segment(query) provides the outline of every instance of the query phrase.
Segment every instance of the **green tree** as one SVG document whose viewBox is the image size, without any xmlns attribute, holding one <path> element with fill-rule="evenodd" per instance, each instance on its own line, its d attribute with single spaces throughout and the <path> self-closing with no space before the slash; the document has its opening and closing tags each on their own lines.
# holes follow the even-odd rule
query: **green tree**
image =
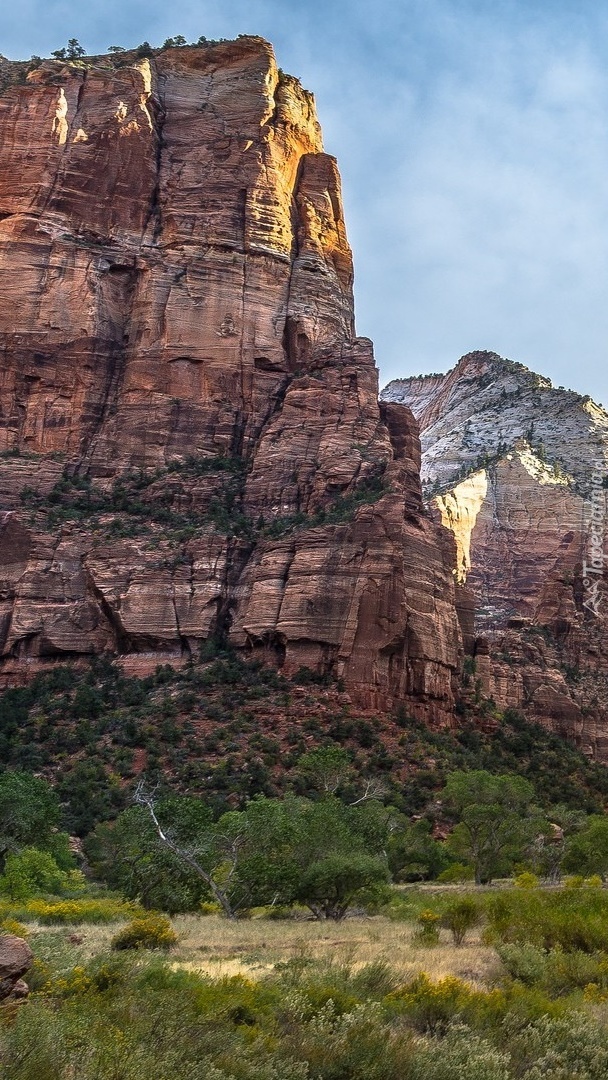
<svg viewBox="0 0 608 1080">
<path fill-rule="evenodd" d="M 389 876 L 388 864 L 385 853 L 389 815 L 380 803 L 367 802 L 354 806 L 348 806 L 332 796 L 318 802 L 300 801 L 294 810 L 296 833 L 293 855 L 298 871 L 293 899 L 308 906 L 316 917 L 341 919 L 363 891 L 373 889 L 386 883 Z"/>
<path fill-rule="evenodd" d="M 406 821 L 397 825 L 391 832 L 387 846 L 387 854 L 392 876 L 401 881 L 411 881 L 435 878 L 450 865 L 452 860 L 444 845 L 432 837 L 432 824 L 425 819 L 414 822 Z"/>
<path fill-rule="evenodd" d="M 224 890 L 234 911 L 262 905 L 287 904 L 293 902 L 299 869 L 299 865 L 295 854 L 299 837 L 299 814 L 301 805 L 304 801 L 291 796 L 281 800 L 260 796 L 253 799 L 243 811 L 231 811 L 221 816 L 215 830 L 217 849 L 217 865 L 214 877 Z"/>
<path fill-rule="evenodd" d="M 66 52 L 69 59 L 76 59 L 86 55 L 86 51 L 75 37 L 68 40 Z"/>
<path fill-rule="evenodd" d="M 37 895 L 46 893 L 55 895 L 60 894 L 68 887 L 70 882 L 69 875 L 59 867 L 51 854 L 33 847 L 27 847 L 18 853 L 9 855 L 6 860 L 3 874 L 0 878 L 0 893 L 14 900 L 26 900 Z"/>
<path fill-rule="evenodd" d="M 84 851 L 95 876 L 131 899 L 139 898 L 145 908 L 159 908 L 172 914 L 198 909 L 201 901 L 210 897 L 209 887 L 202 877 L 162 840 L 147 808 L 143 806 L 132 806 L 125 810 L 112 822 L 100 823 L 85 840 Z M 201 837 L 208 835 L 211 825 L 211 812 L 200 799 L 186 797 L 160 798 L 154 808 L 162 830 L 166 829 L 173 843 L 187 852 L 200 845 Z M 209 866 L 210 870 L 215 858 L 215 845 Z"/>
<path fill-rule="evenodd" d="M 458 946 L 463 944 L 467 931 L 477 925 L 481 919 L 481 909 L 473 898 L 464 896 L 450 903 L 444 911 L 441 920 L 443 925 L 451 931 L 454 944 Z"/>
<path fill-rule="evenodd" d="M 352 766 L 351 755 L 342 747 L 334 745 L 318 747 L 302 755 L 297 762 L 298 771 L 308 786 L 326 795 L 335 793 L 352 776 Z"/>
<path fill-rule="evenodd" d="M 582 811 L 559 804 L 550 808 L 549 819 L 534 839 L 529 851 L 530 863 L 535 872 L 553 884 L 558 884 L 561 880 L 564 858 L 574 836 L 587 826 L 588 816 Z"/>
<path fill-rule="evenodd" d="M 379 886 L 386 884 L 388 877 L 388 869 L 385 860 L 358 850 L 347 853 L 339 851 L 317 859 L 302 870 L 298 880 L 295 898 L 310 908 L 317 918 L 342 919 L 352 905 L 362 894 L 377 891 Z"/>
<path fill-rule="evenodd" d="M 589 818 L 585 827 L 577 834 L 573 836 L 567 841 L 562 866 L 565 871 L 586 876 L 598 874 L 605 880 L 608 875 L 608 817 L 600 815 L 594 815 Z"/>
<path fill-rule="evenodd" d="M 7 856 L 25 847 L 34 846 L 43 850 L 51 850 L 58 845 L 58 828 L 61 810 L 57 795 L 46 781 L 27 773 L 18 771 L 7 771 L 0 776 L 0 869 L 3 869 Z"/>
<path fill-rule="evenodd" d="M 328 745 L 315 748 L 301 756 L 297 764 L 299 776 L 307 791 L 311 789 L 319 792 L 322 797 L 340 793 L 341 797 L 354 806 L 369 801 L 376 801 L 382 799 L 386 793 L 386 786 L 381 777 L 357 778 L 353 769 L 351 753 L 337 745 Z"/>
<path fill-rule="evenodd" d="M 388 866 L 384 851 L 387 834 L 387 816 L 385 808 L 377 804 L 367 803 L 357 806 L 347 806 L 332 795 L 317 802 L 290 796 L 282 800 L 259 798 L 252 800 L 244 811 L 227 813 L 218 822 L 216 832 L 218 844 L 223 843 L 225 886 L 234 909 L 274 903 L 287 904 L 297 901 L 309 907 L 316 917 L 341 919 L 361 891 L 386 882 L 388 875 Z"/>
<path fill-rule="evenodd" d="M 333 796 L 314 802 L 293 796 L 280 800 L 257 796 L 243 811 L 229 811 L 213 824 L 209 811 L 200 800 L 176 797 L 158 800 L 139 788 L 138 805 L 124 812 L 113 825 L 98 826 L 84 848 L 97 875 L 130 896 L 140 896 L 144 904 L 177 911 L 174 898 L 184 889 L 190 906 L 204 895 L 212 895 L 229 918 L 253 906 L 302 902 L 318 917 L 342 918 L 358 894 L 388 880 L 388 866 L 384 851 L 387 835 L 387 814 L 385 808 L 371 802 L 349 807 Z"/>
<path fill-rule="evenodd" d="M 91 757 L 86 759 L 76 761 L 72 768 L 58 774 L 56 788 L 63 805 L 63 817 L 67 828 L 76 835 L 84 837 L 92 830 L 96 822 L 115 817 L 117 811 L 125 805 L 125 794 L 119 783 L 115 780 L 108 781 L 107 774 L 101 762 Z"/>
<path fill-rule="evenodd" d="M 488 883 L 496 876 L 510 871 L 514 862 L 521 857 L 533 838 L 543 826 L 542 815 L 533 807 L 534 789 L 526 779 L 513 775 L 493 775 L 484 770 L 473 770 L 469 772 L 457 771 L 449 776 L 442 794 L 443 803 L 456 814 L 458 823 L 447 840 L 446 847 L 455 855 L 465 859 L 474 867 L 476 883 Z"/>
</svg>

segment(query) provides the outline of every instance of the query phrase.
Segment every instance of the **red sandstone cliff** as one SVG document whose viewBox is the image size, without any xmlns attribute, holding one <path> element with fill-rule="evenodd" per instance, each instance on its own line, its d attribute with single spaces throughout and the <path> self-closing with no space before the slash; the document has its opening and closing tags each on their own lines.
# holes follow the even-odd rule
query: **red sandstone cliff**
<svg viewBox="0 0 608 1080">
<path fill-rule="evenodd" d="M 291 671 L 305 665 L 341 676 L 357 704 L 379 708 L 403 701 L 423 718 L 450 720 L 459 648 L 450 536 L 424 512 L 420 493 L 418 427 L 406 407 L 379 403 L 371 342 L 354 337 L 351 255 L 346 238 L 336 162 L 323 152 L 313 99 L 295 80 L 278 72 L 270 45 L 255 37 L 206 47 L 169 49 L 150 59 L 99 58 L 82 66 L 47 61 L 20 85 L 7 85 L 0 98 L 0 644 L 5 682 L 51 658 L 109 652 L 179 655 L 217 632 Z"/>
</svg>

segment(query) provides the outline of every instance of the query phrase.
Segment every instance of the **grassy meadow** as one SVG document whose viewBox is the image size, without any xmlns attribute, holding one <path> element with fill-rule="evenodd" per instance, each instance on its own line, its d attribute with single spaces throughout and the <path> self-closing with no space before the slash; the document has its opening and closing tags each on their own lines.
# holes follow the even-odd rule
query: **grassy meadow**
<svg viewBox="0 0 608 1080">
<path fill-rule="evenodd" d="M 0 1077 L 8 1080 L 133 1080 L 145 1075 L 156 1080 L 480 1080 L 601 1080 L 608 1077 L 608 892 L 601 887 L 519 888 L 504 884 L 494 888 L 420 886 L 394 889 L 380 912 L 353 915 L 339 922 L 313 919 L 304 911 L 256 910 L 247 918 L 229 920 L 217 913 L 177 915 L 171 920 L 109 897 L 71 902 L 73 906 L 2 903 L 2 929 L 26 934 L 36 957 L 29 979 L 32 993 L 25 1003 L 3 1006 L 0 1022 Z M 464 902 L 470 921 L 461 944 L 456 944 L 454 916 Z M 148 927 L 149 937 L 132 935 L 136 925 Z"/>
</svg>

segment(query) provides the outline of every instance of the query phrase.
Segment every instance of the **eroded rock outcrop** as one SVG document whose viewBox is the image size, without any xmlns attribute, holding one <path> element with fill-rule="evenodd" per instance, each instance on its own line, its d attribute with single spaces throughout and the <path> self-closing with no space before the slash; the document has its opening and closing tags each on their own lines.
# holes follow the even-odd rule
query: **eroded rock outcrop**
<svg viewBox="0 0 608 1080">
<path fill-rule="evenodd" d="M 465 355 L 448 374 L 394 381 L 383 392 L 382 398 L 411 406 L 421 425 L 422 471 L 426 496 L 437 517 L 453 534 L 457 549 L 457 577 L 474 599 L 474 625 L 466 643 L 474 659 L 479 689 L 501 708 L 516 707 L 571 738 L 590 753 L 608 758 L 608 594 L 604 572 L 608 414 L 588 398 L 551 385 L 550 381 L 490 352 Z"/>
<path fill-rule="evenodd" d="M 305 665 L 341 676 L 358 705 L 382 708 L 402 701 L 427 720 L 450 722 L 460 641 L 454 601 L 452 538 L 422 509 L 417 426 L 408 408 L 379 402 L 371 343 L 354 335 L 351 255 L 345 232 L 337 162 L 324 153 L 312 98 L 295 79 L 278 72 L 270 45 L 256 37 L 205 47 L 167 49 L 151 58 L 96 58 L 80 66 L 46 61 L 20 85 L 8 85 L 0 97 L 0 267 L 3 303 L 0 312 L 0 638 L 3 679 L 10 682 L 47 659 L 111 652 L 177 656 L 217 633 L 291 671 Z"/>
</svg>

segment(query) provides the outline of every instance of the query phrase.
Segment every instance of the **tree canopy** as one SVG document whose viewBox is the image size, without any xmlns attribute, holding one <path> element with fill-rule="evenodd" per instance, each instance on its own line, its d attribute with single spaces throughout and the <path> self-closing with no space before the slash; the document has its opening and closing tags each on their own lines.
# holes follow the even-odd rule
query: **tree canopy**
<svg viewBox="0 0 608 1080">
<path fill-rule="evenodd" d="M 473 770 L 469 772 L 457 771 L 451 774 L 442 792 L 442 799 L 446 807 L 454 813 L 458 821 L 447 842 L 448 848 L 454 855 L 465 858 L 474 868 L 476 884 L 489 882 L 495 877 L 510 870 L 515 860 L 520 858 L 533 837 L 544 825 L 544 820 L 533 804 L 535 795 L 533 786 L 523 778 L 513 774 L 493 775 L 484 770 Z"/>
<path fill-rule="evenodd" d="M 53 788 L 43 779 L 22 771 L 8 771 L 0 775 L 0 869 L 2 869 L 8 855 L 28 846 L 50 851 L 66 850 L 62 835 L 58 833 L 61 811 L 59 800 Z"/>
</svg>

